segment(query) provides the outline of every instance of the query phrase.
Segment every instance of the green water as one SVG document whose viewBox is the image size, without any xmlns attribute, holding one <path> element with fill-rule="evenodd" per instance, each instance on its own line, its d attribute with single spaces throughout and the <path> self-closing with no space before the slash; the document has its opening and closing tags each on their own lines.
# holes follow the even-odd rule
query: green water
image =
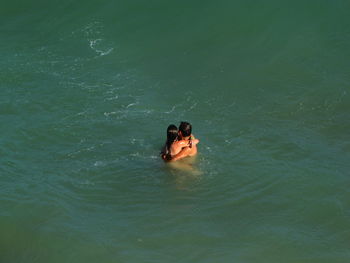
<svg viewBox="0 0 350 263">
<path fill-rule="evenodd" d="M 350 3 L 346 1 L 297 1 L 286 3 L 278 1 L 136 1 L 16 1 L 3 2 L 0 11 L 0 115 L 1 121 L 0 156 L 0 262 L 190 262 L 345 263 L 350 261 L 350 70 Z M 164 164 L 157 155 L 165 139 L 166 126 L 173 123 L 178 125 L 180 121 L 190 121 L 193 126 L 193 133 L 200 139 L 199 154 L 190 169 L 184 162 L 175 167 Z"/>
</svg>

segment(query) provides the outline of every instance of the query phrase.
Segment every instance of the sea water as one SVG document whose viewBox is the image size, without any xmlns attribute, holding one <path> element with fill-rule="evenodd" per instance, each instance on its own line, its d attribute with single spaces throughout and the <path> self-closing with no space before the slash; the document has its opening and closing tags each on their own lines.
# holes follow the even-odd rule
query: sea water
<svg viewBox="0 0 350 263">
<path fill-rule="evenodd" d="M 0 15 L 0 111 L 1 125 L 0 148 L 0 262 L 201 262 L 261 262 L 274 263 L 287 262 L 344 263 L 350 261 L 350 8 L 349 1 L 175 1 L 145 0 L 119 1 L 104 0 L 72 1 L 15 1 L 1 2 Z M 193 124 L 193 134 L 200 140 L 198 157 L 169 166 L 160 160 L 159 151 L 166 138 L 166 129 L 169 124 L 178 125 L 182 120 Z"/>
</svg>

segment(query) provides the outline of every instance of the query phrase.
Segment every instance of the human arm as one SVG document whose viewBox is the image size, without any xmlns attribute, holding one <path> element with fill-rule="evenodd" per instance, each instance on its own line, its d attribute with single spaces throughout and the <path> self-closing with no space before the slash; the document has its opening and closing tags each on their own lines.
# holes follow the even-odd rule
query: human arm
<svg viewBox="0 0 350 263">
<path fill-rule="evenodd" d="M 199 140 L 194 138 L 193 140 L 192 138 L 192 145 L 197 145 L 200 141 Z"/>
<path fill-rule="evenodd" d="M 192 140 L 181 140 L 177 142 L 176 143 L 177 147 L 182 147 L 180 148 L 189 147 L 187 146 L 191 147 L 191 145 L 196 145 L 200 142 L 198 138 L 197 140 L 193 135 L 191 139 Z"/>
<path fill-rule="evenodd" d="M 199 140 L 195 138 L 193 134 L 192 134 L 190 138 L 191 138 L 190 141 L 190 148 L 191 146 L 192 145 L 197 145 L 199 142 Z"/>
<path fill-rule="evenodd" d="M 173 156 L 172 157 L 170 160 L 166 160 L 169 161 L 176 161 L 181 159 L 190 155 L 191 151 L 192 151 L 190 147 L 187 147 L 183 148 L 180 152 Z"/>
</svg>

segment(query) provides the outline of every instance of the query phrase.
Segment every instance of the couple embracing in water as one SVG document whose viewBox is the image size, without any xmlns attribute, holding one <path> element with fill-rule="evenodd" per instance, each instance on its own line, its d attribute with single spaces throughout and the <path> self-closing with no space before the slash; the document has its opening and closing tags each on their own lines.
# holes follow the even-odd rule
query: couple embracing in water
<svg viewBox="0 0 350 263">
<path fill-rule="evenodd" d="M 193 156 L 197 154 L 197 146 L 196 146 L 199 142 L 199 140 L 195 138 L 192 134 L 192 127 L 190 123 L 186 122 L 181 122 L 178 130 L 174 124 L 168 126 L 167 131 L 167 140 L 162 150 L 161 155 L 162 159 L 167 162 L 172 161 L 176 161 L 185 157 L 189 156 Z"/>
</svg>

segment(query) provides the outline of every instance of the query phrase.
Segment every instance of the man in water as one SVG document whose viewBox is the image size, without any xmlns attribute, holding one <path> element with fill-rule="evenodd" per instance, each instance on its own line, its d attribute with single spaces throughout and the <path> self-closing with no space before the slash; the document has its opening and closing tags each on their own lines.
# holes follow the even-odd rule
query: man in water
<svg viewBox="0 0 350 263">
<path fill-rule="evenodd" d="M 184 141 L 188 141 L 188 146 L 183 147 L 183 145 L 179 145 L 177 146 L 182 147 L 180 152 L 173 156 L 170 161 L 176 161 L 188 156 L 193 156 L 197 154 L 197 147 L 196 145 L 199 141 L 193 137 L 192 132 L 192 127 L 190 123 L 186 122 L 181 122 L 179 128 L 178 136 L 180 140 Z M 197 140 L 196 141 L 196 143 L 192 143 L 193 140 Z M 177 147 L 175 144 L 174 147 Z M 176 143 L 177 142 L 173 143 L 176 144 Z"/>
</svg>

